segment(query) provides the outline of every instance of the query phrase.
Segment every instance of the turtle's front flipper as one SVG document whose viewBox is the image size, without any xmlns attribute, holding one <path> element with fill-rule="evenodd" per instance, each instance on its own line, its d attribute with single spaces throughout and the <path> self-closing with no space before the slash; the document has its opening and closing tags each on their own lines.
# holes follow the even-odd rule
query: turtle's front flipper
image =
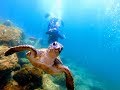
<svg viewBox="0 0 120 90">
<path fill-rule="evenodd" d="M 14 53 L 26 50 L 31 51 L 31 53 L 34 53 L 32 54 L 37 55 L 37 52 L 35 48 L 29 45 L 18 45 L 20 46 L 16 46 L 12 47 L 5 52 L 5 56 L 8 56 Z"/>
<path fill-rule="evenodd" d="M 66 66 L 62 65 L 58 65 L 58 68 L 65 73 L 66 80 L 66 84 L 67 90 L 74 90 L 74 83 L 72 75 L 70 71 Z"/>
</svg>

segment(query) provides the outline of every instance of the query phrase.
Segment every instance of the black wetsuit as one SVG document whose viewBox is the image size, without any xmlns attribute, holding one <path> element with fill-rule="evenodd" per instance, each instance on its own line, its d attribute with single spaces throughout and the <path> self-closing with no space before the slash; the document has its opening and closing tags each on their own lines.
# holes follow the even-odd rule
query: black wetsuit
<svg viewBox="0 0 120 90">
<path fill-rule="evenodd" d="M 55 41 L 58 41 L 58 38 L 63 39 L 64 39 L 64 36 L 60 34 L 60 31 L 58 30 L 50 30 L 52 31 L 48 31 L 45 33 L 49 35 L 48 40 L 48 42 L 49 44 Z"/>
</svg>

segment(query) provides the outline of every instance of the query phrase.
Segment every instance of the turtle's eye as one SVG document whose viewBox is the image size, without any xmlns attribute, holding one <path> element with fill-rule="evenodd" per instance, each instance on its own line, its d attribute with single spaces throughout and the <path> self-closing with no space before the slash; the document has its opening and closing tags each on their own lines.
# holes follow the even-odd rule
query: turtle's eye
<svg viewBox="0 0 120 90">
<path fill-rule="evenodd" d="M 55 45 L 55 42 L 52 44 Z"/>
<path fill-rule="evenodd" d="M 57 43 L 55 42 L 53 43 L 54 47 Z"/>
</svg>

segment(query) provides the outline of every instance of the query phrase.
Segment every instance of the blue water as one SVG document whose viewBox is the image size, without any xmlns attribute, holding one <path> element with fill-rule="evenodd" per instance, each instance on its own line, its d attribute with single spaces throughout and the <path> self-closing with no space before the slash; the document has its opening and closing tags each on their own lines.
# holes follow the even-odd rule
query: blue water
<svg viewBox="0 0 120 90">
<path fill-rule="evenodd" d="M 22 28 L 25 34 L 36 37 L 37 38 L 42 38 L 44 39 L 46 43 L 47 38 L 45 34 L 47 24 L 46 18 L 45 20 L 44 15 L 47 13 L 52 13 L 60 17 L 61 17 L 65 24 L 63 28 L 62 27 L 62 32 L 66 35 L 66 39 L 62 40 L 58 40 L 64 45 L 64 49 L 62 53 L 61 53 L 63 57 L 68 58 L 70 60 L 68 64 L 70 63 L 74 66 L 78 66 L 86 68 L 90 72 L 96 76 L 101 81 L 107 85 L 106 87 L 112 90 L 120 90 L 120 58 L 120 25 L 119 27 L 120 19 L 120 0 L 1 0 L 0 3 L 0 19 L 9 19 L 17 25 L 17 26 Z"/>
</svg>

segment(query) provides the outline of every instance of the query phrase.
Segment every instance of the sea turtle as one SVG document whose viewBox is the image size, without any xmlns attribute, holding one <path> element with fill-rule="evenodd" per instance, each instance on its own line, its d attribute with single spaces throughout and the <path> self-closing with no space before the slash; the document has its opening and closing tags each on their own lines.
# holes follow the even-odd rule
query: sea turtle
<svg viewBox="0 0 120 90">
<path fill-rule="evenodd" d="M 65 73 L 66 80 L 66 84 L 67 90 L 74 90 L 74 83 L 73 78 L 70 71 L 68 67 L 64 66 L 62 62 L 58 57 L 63 48 L 63 47 L 60 43 L 56 42 L 52 42 L 54 43 L 50 44 L 48 48 L 38 50 L 33 47 L 34 46 L 26 45 L 21 45 L 12 47 L 7 51 L 5 52 L 5 56 L 11 55 L 11 54 L 22 51 L 26 50 L 30 51 L 26 53 L 28 54 L 26 54 L 28 59 L 31 63 L 33 66 L 43 69 L 46 73 L 50 74 L 54 74 Z"/>
</svg>

